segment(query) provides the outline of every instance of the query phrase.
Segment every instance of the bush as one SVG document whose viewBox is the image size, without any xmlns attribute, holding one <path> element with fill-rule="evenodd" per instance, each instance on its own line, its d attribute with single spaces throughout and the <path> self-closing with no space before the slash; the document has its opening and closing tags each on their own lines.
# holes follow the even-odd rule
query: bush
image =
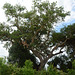
<svg viewBox="0 0 75 75">
<path fill-rule="evenodd" d="M 68 75 L 75 75 L 75 59 L 72 63 L 72 69 L 68 69 L 67 72 L 68 70 Z"/>
<path fill-rule="evenodd" d="M 33 64 L 30 60 L 26 60 L 25 65 L 24 67 L 23 65 L 22 71 L 23 75 L 34 75 L 36 70 L 33 69 Z"/>
<path fill-rule="evenodd" d="M 26 60 L 25 65 L 21 68 L 14 67 L 16 68 L 13 70 L 13 75 L 34 75 L 36 70 L 33 69 L 32 66 L 33 68 L 33 64 L 30 60 Z"/>
<path fill-rule="evenodd" d="M 66 74 L 62 71 L 58 70 L 54 67 L 53 67 L 52 63 L 48 68 L 47 73 L 47 75 L 64 75 Z"/>
<path fill-rule="evenodd" d="M 68 73 L 64 73 L 63 71 L 58 70 L 51 64 L 46 71 L 45 69 L 40 71 L 35 71 L 37 70 L 33 69 L 33 64 L 30 60 L 26 60 L 25 65 L 21 68 L 22 67 L 18 68 L 17 64 L 11 65 L 13 64 L 6 64 L 6 63 L 5 59 L 1 58 L 0 59 L 0 75 L 75 75 L 75 59 L 72 64 L 72 69 L 68 69 L 67 72 Z"/>
<path fill-rule="evenodd" d="M 4 63 L 6 63 L 5 59 L 1 58 L 0 59 L 0 75 L 10 75 L 10 70 L 9 66 Z"/>
<path fill-rule="evenodd" d="M 1 58 L 0 59 L 0 75 L 34 75 L 36 70 L 33 69 L 32 66 L 33 68 L 33 64 L 30 60 L 26 60 L 25 64 L 22 68 L 18 68 L 16 63 L 15 65 L 10 64 L 6 65 L 8 64 L 4 64 L 6 63 L 5 59 Z"/>
</svg>

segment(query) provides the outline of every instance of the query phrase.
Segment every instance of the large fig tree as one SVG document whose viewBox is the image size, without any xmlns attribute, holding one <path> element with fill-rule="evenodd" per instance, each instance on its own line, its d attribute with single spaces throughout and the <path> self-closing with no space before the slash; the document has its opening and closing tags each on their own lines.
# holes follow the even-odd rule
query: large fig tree
<svg viewBox="0 0 75 75">
<path fill-rule="evenodd" d="M 67 40 L 67 38 L 65 38 L 63 42 L 61 42 L 53 44 L 52 37 L 52 33 L 54 28 L 53 28 L 56 24 L 57 23 L 63 21 L 64 21 L 64 19 L 69 13 L 64 11 L 63 7 L 57 7 L 55 2 L 51 3 L 49 3 L 49 1 L 42 2 L 41 0 L 34 0 L 33 2 L 33 6 L 31 10 L 29 12 L 24 6 L 16 5 L 14 6 L 8 3 L 4 4 L 3 8 L 5 11 L 6 16 L 7 18 L 7 22 L 1 23 L 0 24 L 0 39 L 4 41 L 7 41 L 6 45 L 11 45 L 8 43 L 12 43 L 11 44 L 16 42 L 24 46 L 24 48 L 28 48 L 26 49 L 33 52 L 31 53 L 33 53 L 35 57 L 38 57 L 40 61 L 39 63 L 40 67 L 39 65 L 39 70 L 41 70 L 45 65 L 49 59 L 56 55 L 63 53 L 62 49 L 63 49 L 62 45 L 64 45 L 64 44 Z M 55 53 L 54 52 L 54 51 L 58 50 L 59 46 L 60 48 L 59 52 Z"/>
</svg>

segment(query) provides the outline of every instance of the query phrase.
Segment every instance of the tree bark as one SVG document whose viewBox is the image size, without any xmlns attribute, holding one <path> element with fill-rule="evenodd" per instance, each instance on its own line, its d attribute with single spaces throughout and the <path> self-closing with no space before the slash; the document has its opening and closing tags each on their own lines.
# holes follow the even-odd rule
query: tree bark
<svg viewBox="0 0 75 75">
<path fill-rule="evenodd" d="M 40 63 L 38 70 L 42 70 L 44 66 L 44 65 L 47 63 L 43 61 L 41 62 Z"/>
<path fill-rule="evenodd" d="M 41 61 L 40 60 L 40 64 L 38 70 L 42 70 L 49 59 L 50 58 L 54 55 L 51 54 L 50 56 Z"/>
<path fill-rule="evenodd" d="M 60 54 L 64 52 L 65 51 L 61 51 L 55 54 L 51 54 L 46 58 L 44 60 L 40 61 L 40 64 L 38 70 L 42 70 L 49 59 L 54 56 Z"/>
</svg>

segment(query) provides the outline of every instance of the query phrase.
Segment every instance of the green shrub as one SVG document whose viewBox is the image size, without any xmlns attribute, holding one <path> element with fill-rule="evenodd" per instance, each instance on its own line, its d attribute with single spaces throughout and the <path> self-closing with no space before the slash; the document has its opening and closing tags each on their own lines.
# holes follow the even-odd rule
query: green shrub
<svg viewBox="0 0 75 75">
<path fill-rule="evenodd" d="M 64 72 L 57 69 L 51 64 L 48 68 L 47 73 L 47 75 L 66 75 Z"/>
<path fill-rule="evenodd" d="M 35 71 L 37 70 L 33 69 L 33 64 L 30 60 L 26 60 L 25 64 L 22 68 L 17 66 L 17 64 L 11 65 L 13 64 L 6 64 L 6 63 L 5 59 L 1 58 L 0 59 L 0 75 L 75 75 L 75 59 L 72 64 L 72 69 L 68 69 L 67 72 L 68 73 L 64 73 L 63 71 L 58 70 L 51 64 L 46 71 L 45 69 L 44 69 L 40 71 Z"/>
<path fill-rule="evenodd" d="M 72 68 L 75 69 L 75 59 L 72 63 Z"/>
<path fill-rule="evenodd" d="M 68 70 L 68 75 L 75 75 L 75 59 L 72 63 L 72 69 L 68 69 L 67 72 Z"/>
<path fill-rule="evenodd" d="M 25 65 L 22 69 L 23 75 L 34 75 L 36 70 L 33 69 L 33 64 L 30 60 L 26 60 Z"/>
<path fill-rule="evenodd" d="M 68 71 L 68 75 L 75 75 L 75 70 L 73 69 L 69 69 Z"/>
<path fill-rule="evenodd" d="M 13 75 L 34 75 L 36 70 L 33 69 L 32 66 L 33 68 L 33 64 L 30 60 L 26 60 L 25 65 L 21 68 L 14 67 L 16 68 L 13 70 Z"/>
<path fill-rule="evenodd" d="M 6 63 L 5 59 L 1 58 L 0 59 L 0 75 L 10 75 L 10 70 L 9 66 L 4 63 Z"/>
</svg>

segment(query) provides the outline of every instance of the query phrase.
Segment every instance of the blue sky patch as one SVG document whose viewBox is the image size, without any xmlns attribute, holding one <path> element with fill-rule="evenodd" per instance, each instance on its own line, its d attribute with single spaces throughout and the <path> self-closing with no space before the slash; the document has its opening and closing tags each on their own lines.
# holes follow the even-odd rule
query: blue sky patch
<svg viewBox="0 0 75 75">
<path fill-rule="evenodd" d="M 71 20 L 73 21 L 65 22 L 63 22 L 59 24 L 55 27 L 55 29 L 58 33 L 59 32 L 61 31 L 59 30 L 65 26 L 71 25 L 71 24 L 75 23 L 75 19 Z"/>
</svg>

